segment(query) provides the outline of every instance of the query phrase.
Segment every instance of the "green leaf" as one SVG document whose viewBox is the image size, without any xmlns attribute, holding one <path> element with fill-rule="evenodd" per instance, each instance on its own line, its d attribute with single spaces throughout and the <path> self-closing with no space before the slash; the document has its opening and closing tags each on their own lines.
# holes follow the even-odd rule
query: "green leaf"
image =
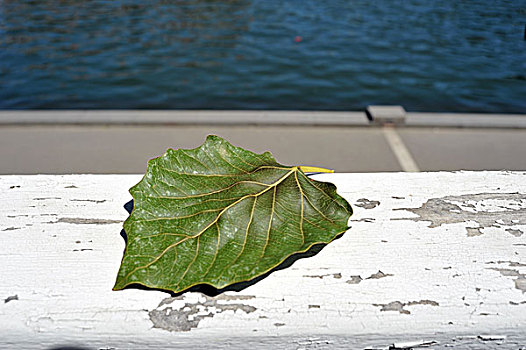
<svg viewBox="0 0 526 350">
<path fill-rule="evenodd" d="M 162 156 L 149 161 L 146 173 L 142 180 L 130 189 L 134 202 L 134 209 L 124 225 L 128 240 L 114 290 L 118 290 L 135 283 L 149 287 L 173 291 L 177 293 L 199 284 L 207 284 L 220 289 L 237 282 L 248 281 L 269 271 L 293 254 L 307 251 L 313 244 L 328 243 L 348 229 L 347 223 L 352 211 L 350 205 L 337 193 L 334 184 L 311 180 L 298 166 L 289 167 L 279 164 L 269 152 L 258 154 L 234 146 L 217 136 L 209 136 L 203 145 L 193 150 L 169 150 Z"/>
</svg>

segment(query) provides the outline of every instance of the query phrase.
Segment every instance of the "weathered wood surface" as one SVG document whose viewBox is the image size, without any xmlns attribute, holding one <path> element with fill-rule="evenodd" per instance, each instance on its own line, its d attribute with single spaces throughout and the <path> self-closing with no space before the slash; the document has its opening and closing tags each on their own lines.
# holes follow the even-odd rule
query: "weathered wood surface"
<svg viewBox="0 0 526 350">
<path fill-rule="evenodd" d="M 193 346 L 227 348 L 384 348 L 394 343 L 417 340 L 439 342 L 431 348 L 526 348 L 526 172 L 457 172 L 450 173 L 333 174 L 317 175 L 317 179 L 332 181 L 355 210 L 349 231 L 313 257 L 296 261 L 291 267 L 279 271 L 239 292 L 229 292 L 215 297 L 193 292 L 174 297 L 164 292 L 132 289 L 117 292 L 111 291 L 125 244 L 119 233 L 127 213 L 122 206 L 131 198 L 126 190 L 141 179 L 136 175 L 0 176 L 0 236 L 0 336 L 0 348 L 37 348 L 70 345 L 92 348 L 189 348 Z"/>
</svg>

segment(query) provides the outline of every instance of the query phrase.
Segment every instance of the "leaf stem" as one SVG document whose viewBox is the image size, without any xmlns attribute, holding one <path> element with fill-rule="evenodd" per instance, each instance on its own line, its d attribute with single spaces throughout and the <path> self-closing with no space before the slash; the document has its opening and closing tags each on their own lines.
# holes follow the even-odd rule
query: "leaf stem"
<svg viewBox="0 0 526 350">
<path fill-rule="evenodd" d="M 306 166 L 299 166 L 300 169 L 305 173 L 334 173 L 334 170 L 330 169 L 322 168 L 318 167 Z"/>
</svg>

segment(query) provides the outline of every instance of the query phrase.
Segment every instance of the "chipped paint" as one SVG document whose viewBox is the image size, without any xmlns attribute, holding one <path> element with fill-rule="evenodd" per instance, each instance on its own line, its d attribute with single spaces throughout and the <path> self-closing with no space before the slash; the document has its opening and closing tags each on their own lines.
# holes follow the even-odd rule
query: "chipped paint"
<svg viewBox="0 0 526 350">
<path fill-rule="evenodd" d="M 482 335 L 482 334 L 478 336 L 478 338 L 484 341 L 501 341 L 506 340 L 507 336 L 505 335 Z"/>
<path fill-rule="evenodd" d="M 467 235 L 468 237 L 472 237 L 479 236 L 483 234 L 481 230 L 481 228 L 470 227 L 466 227 Z"/>
<path fill-rule="evenodd" d="M 47 222 L 50 224 L 60 223 L 77 224 L 87 224 L 102 225 L 109 224 L 122 223 L 122 221 L 120 220 L 98 219 L 82 218 L 60 218 L 56 221 L 52 222 Z"/>
<path fill-rule="evenodd" d="M 513 280 L 515 284 L 515 288 L 521 290 L 524 294 L 526 291 L 526 274 L 521 274 L 518 270 L 505 268 L 488 268 L 486 269 L 493 270 L 500 272 L 502 276 L 509 277 L 517 277 Z"/>
<path fill-rule="evenodd" d="M 90 202 L 97 203 L 97 204 L 106 202 L 106 200 L 100 200 L 84 199 L 72 199 L 69 201 L 84 202 Z"/>
<path fill-rule="evenodd" d="M 401 314 L 410 314 L 412 313 L 408 310 L 404 308 L 407 306 L 420 305 L 439 306 L 439 303 L 435 301 L 429 300 L 422 300 L 418 301 L 412 301 L 405 303 L 403 303 L 399 301 L 394 301 L 387 304 L 373 304 L 373 306 L 380 307 L 381 307 L 380 311 L 396 311 L 400 313 Z"/>
<path fill-rule="evenodd" d="M 342 274 L 340 273 L 332 273 L 332 274 L 314 275 L 303 275 L 303 277 L 312 278 L 317 278 L 322 279 L 326 277 L 331 277 L 336 279 L 340 279 L 342 278 Z"/>
<path fill-rule="evenodd" d="M 3 231 L 10 231 L 22 229 L 19 227 L 9 227 L 2 230 Z"/>
<path fill-rule="evenodd" d="M 447 224 L 470 222 L 478 223 L 478 227 L 467 226 L 466 231 L 468 237 L 475 237 L 484 234 L 483 229 L 491 227 L 501 229 L 505 232 L 517 237 L 523 234 L 522 230 L 515 226 L 526 225 L 526 195 L 521 193 L 479 193 L 456 196 L 448 196 L 437 198 L 432 198 L 428 200 L 418 208 L 398 208 L 393 210 L 403 210 L 411 212 L 419 216 L 414 218 L 395 218 L 390 220 L 411 220 L 416 222 L 423 221 L 427 221 L 431 223 L 427 226 L 432 228 Z"/>
<path fill-rule="evenodd" d="M 8 303 L 12 301 L 19 300 L 18 295 L 12 295 L 14 296 L 10 296 L 5 299 L 4 298 L 4 303 Z"/>
<path fill-rule="evenodd" d="M 241 296 L 220 295 L 217 297 L 210 297 L 202 294 L 197 302 L 186 302 L 182 305 L 176 302 L 186 300 L 183 296 L 172 297 L 163 299 L 159 304 L 157 308 L 149 312 L 148 314 L 154 328 L 158 328 L 172 332 L 187 332 L 194 328 L 197 328 L 200 322 L 206 318 L 212 318 L 216 314 L 228 311 L 251 313 L 257 310 L 254 306 L 238 303 L 225 303 L 219 301 L 240 300 L 245 300 L 254 298 L 254 296 Z M 175 305 L 169 306 L 173 304 L 179 304 L 179 308 Z"/>
<path fill-rule="evenodd" d="M 360 219 L 356 219 L 350 220 L 352 222 L 363 222 L 372 223 L 376 220 L 373 218 L 364 218 Z"/>
<path fill-rule="evenodd" d="M 358 275 L 354 275 L 349 277 L 351 278 L 345 282 L 348 284 L 359 284 L 363 279 Z"/>
<path fill-rule="evenodd" d="M 397 311 L 402 314 L 410 314 L 410 311 L 404 309 L 405 304 L 399 301 L 394 301 L 387 304 L 373 304 L 373 306 L 380 307 L 381 307 L 380 311 Z"/>
<path fill-rule="evenodd" d="M 365 198 L 361 198 L 356 201 L 355 206 L 360 207 L 366 209 L 372 209 L 380 205 L 380 201 L 374 200 L 370 200 Z"/>
<path fill-rule="evenodd" d="M 387 274 L 379 270 L 379 271 L 375 273 L 370 275 L 370 276 L 365 278 L 365 280 L 378 279 L 394 276 L 393 274 Z M 359 275 L 352 275 L 349 280 L 346 281 L 347 284 L 357 284 L 361 283 L 364 279 Z"/>
<path fill-rule="evenodd" d="M 433 346 L 438 344 L 439 343 L 435 341 L 431 341 L 419 340 L 417 341 L 408 341 L 393 343 L 389 348 L 389 350 L 408 350 L 421 348 L 426 347 Z"/>
<path fill-rule="evenodd" d="M 379 279 L 387 277 L 393 276 L 393 274 L 386 274 L 379 270 L 377 273 L 373 274 L 366 278 L 367 279 Z"/>
<path fill-rule="evenodd" d="M 490 261 L 485 264 L 508 264 L 508 266 L 513 267 L 526 267 L 526 264 L 514 261 L 506 260 L 508 261 L 500 260 L 498 261 Z"/>
<path fill-rule="evenodd" d="M 516 237 L 518 237 L 522 236 L 524 232 L 522 230 L 518 229 L 513 229 L 509 228 L 505 230 L 507 232 L 511 234 Z"/>
<path fill-rule="evenodd" d="M 332 344 L 333 342 L 332 340 L 315 337 L 309 337 L 311 338 L 299 340 L 296 342 L 300 347 L 296 349 L 319 349 L 317 348 L 323 349 L 327 349 L 326 345 Z"/>
</svg>

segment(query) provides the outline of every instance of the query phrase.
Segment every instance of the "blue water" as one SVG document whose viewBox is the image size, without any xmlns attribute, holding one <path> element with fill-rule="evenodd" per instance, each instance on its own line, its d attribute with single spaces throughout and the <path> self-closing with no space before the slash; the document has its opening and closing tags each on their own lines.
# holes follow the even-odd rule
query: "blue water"
<svg viewBox="0 0 526 350">
<path fill-rule="evenodd" d="M 370 104 L 401 104 L 408 110 L 429 111 L 526 113 L 526 0 L 402 0 L 325 0 L 207 0 L 95 1 L 0 0 L 0 109 L 65 108 L 303 109 L 330 110 L 359 110 Z"/>
</svg>

